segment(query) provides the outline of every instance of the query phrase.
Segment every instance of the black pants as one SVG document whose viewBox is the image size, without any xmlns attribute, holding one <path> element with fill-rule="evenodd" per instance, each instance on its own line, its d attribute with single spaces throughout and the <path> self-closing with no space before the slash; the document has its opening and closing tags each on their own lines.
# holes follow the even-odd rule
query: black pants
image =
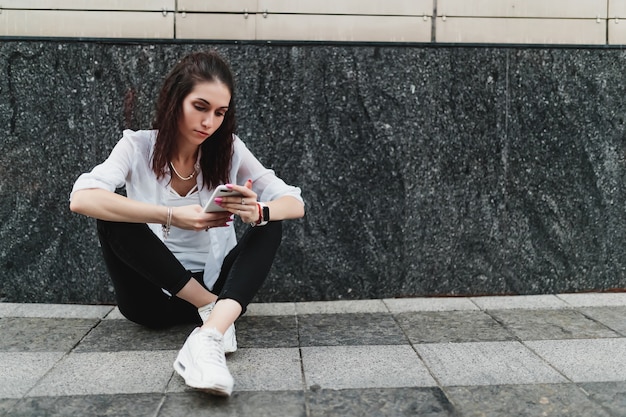
<svg viewBox="0 0 626 417">
<path fill-rule="evenodd" d="M 175 296 L 187 283 L 191 279 L 195 279 L 204 286 L 201 273 L 193 274 L 185 268 L 165 245 L 149 228 L 146 224 L 102 221 L 97 220 L 97 230 L 105 263 L 114 286 L 118 307 L 123 315 L 131 321 L 152 328 L 162 328 L 177 324 L 188 323 L 201 323 L 196 307 L 190 303 Z M 282 238 L 282 222 L 271 222 L 261 227 L 250 227 L 236 245 L 224 259 L 220 274 L 211 292 L 218 295 L 218 299 L 228 298 L 237 301 L 242 307 L 242 314 L 267 277 Z M 162 288 L 167 290 L 172 296 L 165 294 Z"/>
</svg>

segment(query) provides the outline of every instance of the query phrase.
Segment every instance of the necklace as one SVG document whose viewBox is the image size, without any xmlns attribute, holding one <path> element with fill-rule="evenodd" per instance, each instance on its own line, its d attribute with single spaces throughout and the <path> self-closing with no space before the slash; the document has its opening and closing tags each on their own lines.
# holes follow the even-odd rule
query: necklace
<svg viewBox="0 0 626 417">
<path fill-rule="evenodd" d="M 178 178 L 184 181 L 187 181 L 192 179 L 196 174 L 195 167 L 194 170 L 189 176 L 185 177 L 181 176 L 176 169 L 173 164 L 173 163 L 169 162 L 170 166 Z"/>
</svg>

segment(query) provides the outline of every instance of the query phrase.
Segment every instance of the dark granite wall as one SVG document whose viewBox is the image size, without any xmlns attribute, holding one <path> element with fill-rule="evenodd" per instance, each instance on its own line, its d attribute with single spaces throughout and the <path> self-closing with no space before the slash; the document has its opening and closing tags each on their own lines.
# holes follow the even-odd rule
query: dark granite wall
<svg viewBox="0 0 626 417">
<path fill-rule="evenodd" d="M 271 166 L 288 182 L 302 187 L 308 210 L 305 219 L 289 222 L 281 249 L 269 280 L 256 301 L 322 300 L 434 295 L 530 294 L 626 288 L 625 156 L 626 148 L 626 51 L 615 48 L 579 48 L 327 45 L 118 43 L 4 40 L 0 44 L 0 301 L 113 302 L 113 292 L 100 257 L 93 220 L 69 212 L 67 197 L 76 177 L 106 157 L 124 128 L 149 128 L 153 101 L 161 79 L 177 58 L 192 50 L 214 46 L 228 57 L 238 77 L 239 135 L 266 165 Z"/>
</svg>

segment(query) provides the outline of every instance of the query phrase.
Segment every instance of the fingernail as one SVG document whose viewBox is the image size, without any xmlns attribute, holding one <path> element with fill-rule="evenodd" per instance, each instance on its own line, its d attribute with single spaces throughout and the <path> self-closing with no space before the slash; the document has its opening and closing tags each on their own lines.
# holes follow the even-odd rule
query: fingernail
<svg viewBox="0 0 626 417">
<path fill-rule="evenodd" d="M 222 200 L 222 198 L 221 197 L 217 197 L 216 199 L 215 197 L 215 201 L 217 204 L 221 204 Z"/>
<path fill-rule="evenodd" d="M 234 186 L 231 184 L 226 184 L 227 189 L 228 188 L 232 188 Z"/>
<path fill-rule="evenodd" d="M 246 180 L 251 183 L 253 181 L 250 179 Z"/>
</svg>

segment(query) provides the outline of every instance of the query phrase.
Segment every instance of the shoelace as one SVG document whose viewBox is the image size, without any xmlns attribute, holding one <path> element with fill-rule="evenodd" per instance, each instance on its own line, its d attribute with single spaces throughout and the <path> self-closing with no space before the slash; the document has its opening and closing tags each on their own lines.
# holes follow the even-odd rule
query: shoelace
<svg viewBox="0 0 626 417">
<path fill-rule="evenodd" d="M 200 339 L 202 347 L 202 352 L 198 360 L 204 363 L 213 365 L 217 365 L 221 367 L 225 367 L 225 358 L 223 348 L 223 343 L 221 339 L 214 336 L 214 335 L 203 333 L 200 334 Z"/>
</svg>

